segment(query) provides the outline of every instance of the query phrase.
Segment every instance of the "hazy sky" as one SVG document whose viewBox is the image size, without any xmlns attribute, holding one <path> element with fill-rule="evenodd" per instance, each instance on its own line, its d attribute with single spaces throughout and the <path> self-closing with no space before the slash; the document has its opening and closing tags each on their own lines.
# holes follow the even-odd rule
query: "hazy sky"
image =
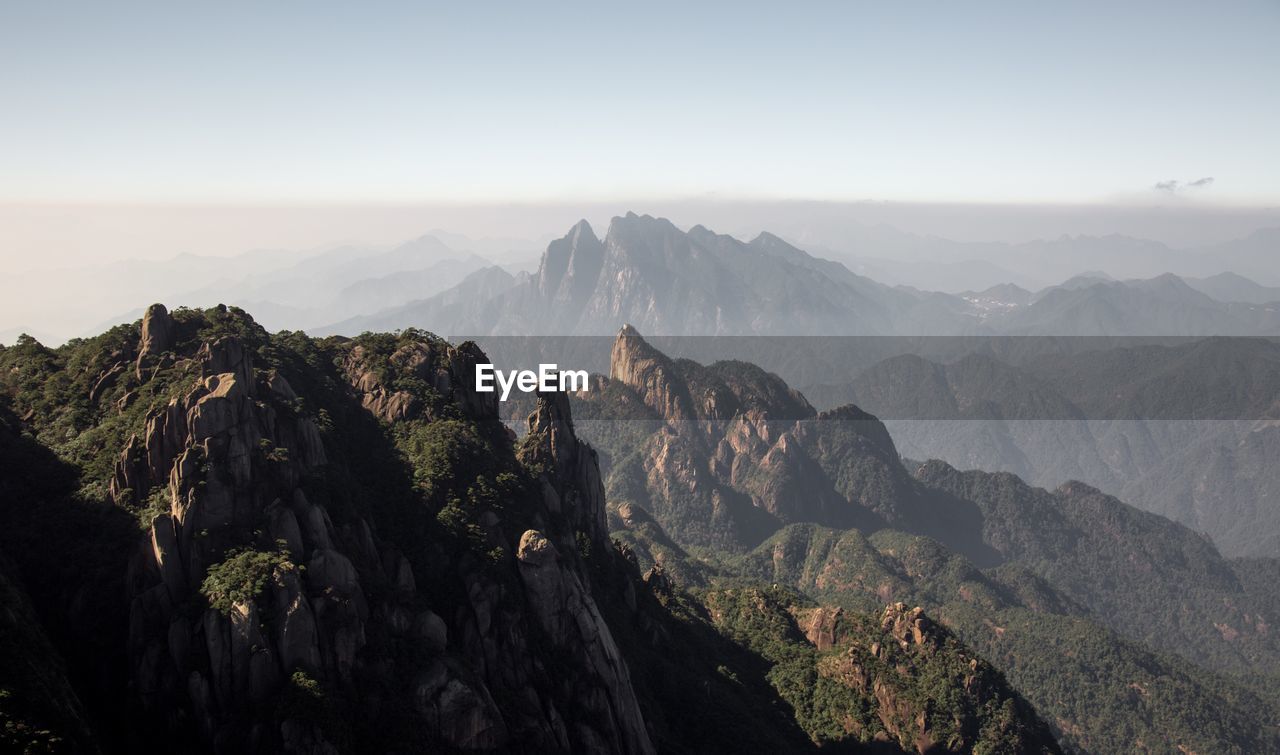
<svg viewBox="0 0 1280 755">
<path fill-rule="evenodd" d="M 5 2 L 0 7 L 0 202 L 148 202 L 594 200 L 624 197 L 738 197 L 990 202 L 1125 202 L 1192 201 L 1255 206 L 1280 204 L 1280 1 L 894 2 L 870 3 L 322 3 L 139 3 Z"/>
<path fill-rule="evenodd" d="M 225 257 L 256 249 L 312 249 L 348 241 L 393 244 L 438 228 L 478 237 L 512 237 L 512 255 L 534 257 L 545 240 L 585 216 L 603 231 L 609 217 L 633 209 L 746 237 L 768 229 L 817 247 L 840 247 L 852 226 L 885 223 L 910 232 L 966 240 L 1023 240 L 1069 233 L 1136 235 L 1182 247 L 1234 238 L 1280 221 L 1280 0 L 1246 1 L 966 2 L 698 3 L 335 3 L 293 0 L 248 3 L 0 2 L 0 328 L 30 326 L 65 335 L 88 331 L 161 295 L 136 260 L 168 259 L 184 253 Z M 178 298 L 220 270 L 166 282 Z"/>
</svg>

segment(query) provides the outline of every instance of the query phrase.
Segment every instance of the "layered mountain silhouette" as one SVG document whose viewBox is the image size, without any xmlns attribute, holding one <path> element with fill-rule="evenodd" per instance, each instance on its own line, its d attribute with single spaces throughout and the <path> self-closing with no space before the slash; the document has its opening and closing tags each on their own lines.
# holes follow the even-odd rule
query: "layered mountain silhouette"
<svg viewBox="0 0 1280 755">
<path fill-rule="evenodd" d="M 535 276 L 492 300 L 486 318 L 476 321 L 472 335 L 557 334 L 608 335 L 625 321 L 649 331 L 670 334 L 730 335 L 841 331 L 854 321 L 863 333 L 889 333 L 902 318 L 911 319 L 916 308 L 927 307 L 927 298 L 891 289 L 854 275 L 837 264 L 816 259 L 766 233 L 747 243 L 696 226 L 685 233 L 664 219 L 629 214 L 613 220 L 603 241 L 582 221 L 563 238 L 551 243 Z"/>
<path fill-rule="evenodd" d="M 1113 279 L 1147 279 L 1163 271 L 1194 279 L 1210 277 L 1229 271 L 1267 286 L 1280 286 L 1280 270 L 1277 266 L 1277 252 L 1280 248 L 1280 228 L 1260 228 L 1239 239 L 1178 249 L 1161 242 L 1119 234 L 1095 235 L 1071 235 L 1020 242 L 963 242 L 912 233 L 887 226 L 865 227 L 849 224 L 836 231 L 807 235 L 817 241 L 811 251 L 841 262 L 860 273 L 892 285 L 910 285 L 918 288 L 951 292 L 983 289 L 1010 282 L 1033 291 L 1093 270 Z M 1249 299 L 1229 298 L 1222 301 L 1253 301 Z"/>
<path fill-rule="evenodd" d="M 1011 365 L 987 355 L 973 354 L 945 364 L 909 354 L 888 359 L 862 372 L 847 385 L 822 387 L 820 404 L 854 401 L 885 418 L 903 453 L 913 458 L 941 458 L 961 468 L 1013 472 L 1037 484 L 1051 486 L 1079 479 L 1209 535 L 1226 554 L 1241 556 L 1280 556 L 1280 512 L 1270 502 L 1280 491 L 1273 465 L 1266 459 L 1278 440 L 1280 345 L 1271 339 L 1213 338 L 1170 345 L 1123 346 L 1063 356 L 1045 356 Z"/>
<path fill-rule="evenodd" d="M 142 315 L 136 302 L 160 295 L 200 307 L 222 301 L 252 310 L 266 327 L 323 333 L 419 327 L 440 332 L 457 318 L 439 304 L 413 307 L 456 285 L 479 268 L 496 264 L 512 275 L 535 271 L 538 296 L 507 304 L 506 320 L 539 308 L 563 310 L 590 288 L 601 288 L 599 315 L 611 316 L 609 287 L 625 283 L 639 289 L 615 303 L 631 310 L 626 318 L 593 327 L 562 310 L 554 329 L 524 324 L 523 331 L 608 334 L 625 322 L 638 323 L 648 334 L 774 332 L 799 326 L 821 328 L 797 333 L 868 334 L 1040 333 L 1047 329 L 1061 336 L 1095 331 L 1148 335 L 1152 323 L 1169 332 L 1158 314 L 1170 301 L 1139 291 L 1127 293 L 1136 321 L 1112 312 L 1077 312 L 1107 305 L 1105 296 L 1096 301 L 1064 301 L 1007 324 L 990 319 L 1010 308 L 1025 308 L 1031 298 L 1065 287 L 1058 281 L 1136 283 L 1169 271 L 1225 308 L 1188 297 L 1186 307 L 1201 311 L 1176 322 L 1191 334 L 1275 334 L 1275 322 L 1265 308 L 1277 300 L 1276 262 L 1280 230 L 1263 228 L 1242 239 L 1186 250 L 1123 236 L 1075 236 L 1021 243 L 960 243 L 883 228 L 848 227 L 847 245 L 796 227 L 790 244 L 767 232 L 749 243 L 733 242 L 696 226 L 659 261 L 642 251 L 671 241 L 669 222 L 630 214 L 614 221 L 632 228 L 614 235 L 606 227 L 601 245 L 614 273 L 629 270 L 625 278 L 590 281 L 598 264 L 580 225 L 555 243 L 564 252 L 540 263 L 537 255 L 546 242 L 512 239 L 472 239 L 437 230 L 397 245 L 348 244 L 308 251 L 260 250 L 223 258 L 181 254 L 168 260 L 135 260 L 59 273 L 62 286 L 42 306 L 15 318 L 37 329 L 44 343 L 92 334 Z M 813 282 L 792 267 L 819 272 L 849 292 L 833 303 L 826 282 L 811 312 L 801 293 Z M 468 333 L 507 333 L 493 323 L 493 306 L 461 320 Z M 694 309 L 706 305 L 692 323 L 667 327 L 684 306 Z M 652 322 L 641 317 L 644 286 L 656 291 Z M 771 246 L 788 265 L 773 268 L 757 258 Z M 572 272 L 567 265 L 577 236 L 585 243 Z M 492 285 L 482 293 L 486 303 L 503 292 Z M 559 277 L 568 273 L 576 283 L 561 290 Z M 781 307 L 786 300 L 801 307 L 792 313 Z M 681 282 L 669 292 L 663 287 L 668 279 Z M 866 321 L 850 322 L 844 315 L 861 315 Z"/>
<path fill-rule="evenodd" d="M 494 283 L 481 291 L 472 280 L 459 285 L 457 292 L 326 326 L 316 332 L 355 335 L 363 328 L 386 329 L 413 327 L 456 335 L 608 335 L 627 322 L 652 335 L 1200 335 L 1280 335 L 1280 308 L 1258 300 L 1265 288 L 1249 291 L 1244 301 L 1214 299 L 1172 274 L 1146 280 L 1115 281 L 1100 275 L 1080 275 L 1060 285 L 1034 292 L 1010 285 L 956 295 L 887 286 L 853 272 L 840 263 L 815 257 L 767 232 L 746 242 L 696 226 L 684 232 L 665 219 L 631 213 L 613 219 L 602 240 L 584 220 L 548 246 L 536 273 L 509 286 Z M 462 315 L 450 304 L 462 298 L 476 302 L 479 295 L 485 305 Z"/>
<path fill-rule="evenodd" d="M 1230 272 L 1224 272 L 1210 277 L 1185 279 L 1188 285 L 1218 301 L 1229 302 L 1241 302 L 1255 304 L 1265 304 L 1280 301 L 1280 287 L 1261 285 L 1243 276 Z"/>
</svg>

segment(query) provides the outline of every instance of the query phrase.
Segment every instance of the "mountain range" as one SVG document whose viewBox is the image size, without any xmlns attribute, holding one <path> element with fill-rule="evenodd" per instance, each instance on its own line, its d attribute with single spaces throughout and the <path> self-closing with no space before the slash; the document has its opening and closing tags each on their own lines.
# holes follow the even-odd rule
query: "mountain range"
<svg viewBox="0 0 1280 755">
<path fill-rule="evenodd" d="M 554 244 L 564 257 L 536 261 L 533 242 L 512 239 L 476 240 L 439 231 L 396 245 L 344 245 L 309 251 L 260 250 L 230 257 L 178 256 L 168 261 L 127 261 L 98 267 L 57 271 L 62 285 L 41 310 L 19 313 L 48 343 L 97 331 L 142 316 L 135 302 L 160 294 L 198 307 L 224 301 L 254 311 L 267 328 L 350 334 L 415 326 L 439 332 L 506 333 L 530 331 L 606 335 L 624 322 L 634 322 L 651 334 L 803 333 L 864 334 L 1050 333 L 1055 334 L 1273 334 L 1275 329 L 1277 231 L 1265 228 L 1237 241 L 1191 250 L 1176 250 L 1155 242 L 1116 236 L 1080 236 L 1017 244 L 963 244 L 884 229 L 850 238 L 855 255 L 818 244 L 809 254 L 767 232 L 747 244 L 696 226 L 683 232 L 664 219 L 630 215 L 615 218 L 602 241 L 582 222 Z M 535 279 L 509 294 L 493 274 L 478 295 L 494 304 L 463 316 L 435 298 L 485 266 L 497 266 L 513 276 L 530 271 Z M 1050 292 L 1106 282 L 1126 285 L 1069 296 Z M 1191 290 L 1173 290 L 1175 282 L 1153 271 L 1175 271 Z M 450 302 L 477 294 L 475 282 L 443 299 Z M 524 318 L 537 310 L 548 316 L 535 329 Z M 559 277 L 568 274 L 574 282 L 561 292 Z M 589 300 L 593 308 L 588 316 L 577 309 Z"/>
<path fill-rule="evenodd" d="M 1015 366 L 981 353 L 951 361 L 933 361 L 914 355 L 893 356 L 863 371 L 847 384 L 821 387 L 815 394 L 821 406 L 853 401 L 884 417 L 905 456 L 941 459 L 960 467 L 1013 472 L 1038 485 L 1054 486 L 1078 479 L 1210 535 L 1221 550 L 1235 556 L 1280 556 L 1280 512 L 1270 503 L 1280 491 L 1270 458 L 1280 442 L 1280 344 L 1273 339 L 1213 338 L 1166 345 L 1124 346 L 1025 360 Z"/>
<path fill-rule="evenodd" d="M 806 247 L 822 256 L 839 261 L 855 271 L 892 285 L 905 285 L 948 292 L 979 290 L 1003 283 L 1014 283 L 1028 289 L 1039 289 L 1092 270 L 1120 279 L 1148 278 L 1165 271 L 1192 278 L 1212 277 L 1227 271 L 1269 286 L 1280 286 L 1276 257 L 1280 242 L 1280 228 L 1260 228 L 1238 239 L 1177 249 L 1165 243 L 1120 234 L 1092 235 L 1071 235 L 1020 242 L 959 242 L 934 236 L 909 233 L 884 225 L 865 227 L 845 225 L 837 232 L 805 237 L 814 241 Z"/>
<path fill-rule="evenodd" d="M 1220 277 L 1188 282 L 1170 273 L 1149 279 L 1114 281 L 1104 276 L 1086 275 L 1034 292 L 1009 284 L 958 294 L 930 292 L 906 286 L 888 286 L 853 272 L 840 263 L 815 257 L 766 232 L 746 243 L 696 225 L 684 232 L 665 219 L 630 214 L 614 218 L 602 240 L 584 220 L 548 246 L 537 271 L 526 279 L 479 288 L 471 281 L 466 291 L 486 295 L 486 305 L 460 318 L 454 303 L 460 295 L 430 298 L 319 328 L 314 332 L 353 335 L 364 329 L 418 328 L 455 335 L 605 335 L 628 323 L 654 335 L 1050 335 L 1055 336 L 1280 335 L 1280 306 L 1263 300 L 1267 288 Z M 1215 299 L 1206 290 L 1224 296 L 1238 293 L 1245 301 Z"/>
<path fill-rule="evenodd" d="M 257 250 L 226 257 L 181 254 L 167 260 L 132 260 L 52 271 L 59 285 L 40 300 L 42 307 L 20 321 L 37 329 L 43 343 L 59 343 L 71 337 L 91 337 L 114 325 L 137 320 L 144 311 L 139 305 L 160 295 L 185 302 L 189 306 L 209 306 L 222 302 L 251 308 L 270 330 L 313 328 L 413 301 L 449 289 L 477 270 L 496 265 L 517 272 L 536 262 L 537 252 L 531 241 L 473 239 L 437 231 L 397 244 L 345 244 L 309 250 Z M 20 329 L 0 333 L 0 343 L 12 343 Z M 4 282 L 21 285 L 20 276 Z"/>
<path fill-rule="evenodd" d="M 1116 281 L 1103 271 L 1087 271 L 1037 292 L 1009 284 L 954 296 L 883 286 L 829 261 L 817 259 L 767 233 L 745 243 L 695 226 L 686 233 L 665 220 L 631 214 L 614 220 L 602 241 L 584 221 L 549 246 L 536 273 L 520 278 L 491 267 L 440 295 L 317 331 L 350 335 L 412 326 L 450 335 L 493 335 L 510 347 L 510 335 L 550 334 L 599 335 L 631 322 L 647 333 L 704 337 L 668 342 L 678 355 L 714 354 L 716 358 L 746 358 L 786 375 L 826 408 L 853 400 L 886 418 L 908 457 L 941 458 L 963 467 L 1012 472 L 1043 486 L 1079 479 L 1208 534 L 1230 555 L 1280 555 L 1280 527 L 1266 502 L 1280 494 L 1280 487 L 1265 461 L 1272 442 L 1275 375 L 1267 369 L 1275 342 L 1245 340 L 1196 346 L 1194 336 L 1277 333 L 1279 305 L 1264 302 L 1271 290 L 1230 274 L 1189 280 L 1168 274 L 1145 280 Z M 607 370 L 606 344 L 560 359 Z M 737 338 L 707 340 L 708 335 L 790 335 L 811 336 L 792 343 Z M 899 338 L 824 343 L 815 334 L 895 335 Z M 1090 339 L 1126 335 L 1173 337 L 1148 344 Z M 1162 378 L 1136 381 L 1127 374 L 1138 364 Z M 910 340 L 913 334 L 966 336 Z"/>
</svg>

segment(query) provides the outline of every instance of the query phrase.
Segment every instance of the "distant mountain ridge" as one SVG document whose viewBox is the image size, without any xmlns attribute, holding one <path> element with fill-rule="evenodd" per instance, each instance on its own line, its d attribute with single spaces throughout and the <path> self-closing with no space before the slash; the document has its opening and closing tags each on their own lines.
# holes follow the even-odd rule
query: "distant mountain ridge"
<svg viewBox="0 0 1280 755">
<path fill-rule="evenodd" d="M 1013 366 L 987 355 L 974 354 L 946 363 L 911 355 L 897 356 L 866 369 L 844 387 L 828 387 L 816 395 L 820 406 L 852 400 L 885 419 L 904 453 L 914 458 L 940 458 L 962 468 L 1013 472 L 1039 485 L 1055 486 L 1071 479 L 1081 480 L 1210 535 L 1226 554 L 1242 556 L 1280 556 L 1280 510 L 1270 503 L 1280 492 L 1280 480 L 1269 457 L 1280 441 L 1280 345 L 1274 339 L 1213 338 L 1175 345 L 1121 346 L 1076 354 L 1044 356 Z"/>
<path fill-rule="evenodd" d="M 1114 279 L 1148 278 L 1164 270 L 1199 279 L 1229 270 L 1268 286 L 1280 286 L 1280 227 L 1260 228 L 1239 239 L 1182 249 L 1156 241 L 1118 234 L 1071 235 L 1020 242 L 961 242 L 884 227 L 850 229 L 845 239 L 826 238 L 816 250 L 880 281 L 943 291 L 980 290 L 1009 281 L 1029 289 L 1041 288 L 1089 271 L 1103 271 Z"/>
<path fill-rule="evenodd" d="M 1189 286 L 1219 301 L 1226 302 L 1241 302 L 1255 304 L 1262 304 L 1280 302 L 1280 287 L 1272 286 L 1264 286 L 1240 275 L 1230 272 L 1224 272 L 1210 277 L 1185 279 Z"/>
<path fill-rule="evenodd" d="M 141 316 L 141 304 L 159 294 L 203 307 L 220 301 L 252 309 L 268 328 L 350 333 L 348 319 L 441 330 L 440 321 L 456 322 L 469 334 L 528 332 L 605 335 L 625 322 L 640 323 L 649 334 L 818 333 L 832 335 L 949 335 L 969 333 L 1135 333 L 1135 327 L 1163 323 L 1162 305 L 1142 292 L 1081 295 L 1076 304 L 1058 299 L 1028 313 L 1046 294 L 1059 289 L 1085 289 L 1093 277 L 1135 282 L 1162 270 L 1180 274 L 1191 289 L 1215 299 L 1213 306 L 1187 297 L 1184 305 L 1197 311 L 1175 322 L 1189 334 L 1274 334 L 1280 248 L 1280 229 L 1262 229 L 1238 240 L 1191 250 L 1176 250 L 1155 242 L 1121 236 L 1071 236 L 1019 244 L 955 242 L 885 229 L 851 238 L 857 255 L 817 245 L 807 253 L 780 235 L 763 232 L 746 243 L 697 226 L 683 232 L 664 219 L 630 214 L 617 218 L 619 233 L 606 232 L 594 256 L 582 231 L 596 234 L 583 222 L 558 241 L 565 259 L 546 258 L 537 263 L 539 283 L 526 293 L 464 318 L 430 313 L 430 306 L 414 309 L 416 321 L 391 319 L 399 308 L 426 300 L 460 283 L 467 274 L 496 262 L 513 274 L 533 269 L 532 242 L 515 239 L 471 239 L 439 230 L 397 245 L 345 245 L 310 251 L 260 251 L 228 257 L 177 256 L 167 261 L 128 261 L 93 269 L 62 271 L 69 307 L 22 314 L 21 320 L 39 329 L 46 343 L 86 334 Z M 561 292 L 546 288 L 567 273 L 575 283 Z M 566 266 L 576 244 L 583 245 L 573 271 Z M 655 257 L 652 244 L 675 244 Z M 582 315 L 583 303 L 594 306 L 590 315 Z M 1111 298 L 1129 300 L 1117 309 Z"/>
<path fill-rule="evenodd" d="M 549 245 L 534 276 L 490 296 L 487 305 L 461 318 L 455 310 L 424 302 L 320 329 L 352 335 L 360 323 L 377 323 L 380 328 L 413 327 L 459 335 L 606 335 L 628 322 L 654 335 L 1151 335 L 1280 334 L 1280 311 L 1265 304 L 1217 301 L 1172 274 L 1146 280 L 1113 281 L 1104 273 L 1086 273 L 1036 293 L 1010 284 L 958 295 L 887 286 L 853 272 L 840 263 L 815 257 L 766 232 L 747 243 L 697 225 L 684 232 L 665 219 L 630 213 L 614 218 L 602 240 L 584 220 Z"/>
</svg>

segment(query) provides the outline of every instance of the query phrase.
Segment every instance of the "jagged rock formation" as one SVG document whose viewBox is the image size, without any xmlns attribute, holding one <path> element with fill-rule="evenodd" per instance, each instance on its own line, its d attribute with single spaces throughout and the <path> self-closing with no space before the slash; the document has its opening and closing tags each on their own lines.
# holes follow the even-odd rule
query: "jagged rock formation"
<svg viewBox="0 0 1280 755">
<path fill-rule="evenodd" d="M 695 419 L 696 415 L 692 406 L 693 400 L 683 382 L 679 379 L 677 369 L 672 361 L 646 343 L 633 326 L 626 324 L 618 333 L 611 352 L 609 377 L 635 390 L 642 402 L 667 421 L 677 421 Z"/>
<path fill-rule="evenodd" d="M 454 346 L 410 333 L 388 349 L 384 340 L 340 344 L 324 358 L 338 367 L 318 374 L 299 371 L 300 358 L 270 344 L 246 316 L 233 311 L 183 312 L 177 322 L 159 305 L 149 309 L 139 337 L 108 357 L 138 365 L 132 379 L 113 388 L 150 396 L 114 465 L 107 490 L 116 507 L 135 513 L 147 527 L 129 567 L 128 676 L 147 728 L 137 735 L 147 748 L 172 736 L 193 737 L 215 751 L 334 752 L 356 747 L 355 736 L 396 748 L 411 740 L 459 749 L 508 749 L 646 753 L 654 749 L 622 655 L 594 599 L 584 560 L 588 551 L 599 569 L 618 558 L 607 532 L 603 491 L 594 451 L 576 437 L 564 396 L 540 399 L 520 448 L 497 419 L 496 396 L 474 391 L 474 364 L 488 359 L 473 345 Z M 395 438 L 418 465 L 420 483 L 396 489 Z M 393 496 L 370 507 L 353 496 L 385 474 L 380 484 Z M 382 468 L 363 474 L 351 455 L 380 445 Z M 620 597 L 642 582 L 622 569 Z M 322 430 L 338 418 L 347 426 L 342 437 Z"/>
<path fill-rule="evenodd" d="M 671 360 L 648 344 L 634 328 L 625 325 L 613 343 L 609 383 L 579 398 L 583 411 L 615 416 L 614 405 L 627 403 L 621 396 L 631 394 L 630 404 L 644 405 L 665 420 L 645 439 L 642 458 L 631 462 L 642 466 L 644 486 L 630 486 L 623 495 L 634 497 L 683 543 L 749 549 L 789 522 L 816 522 L 839 527 L 879 528 L 888 524 L 928 532 L 983 560 L 993 556 L 980 540 L 979 525 L 972 505 L 954 505 L 940 513 L 902 466 L 886 430 L 878 420 L 853 406 L 818 414 L 805 398 L 777 377 L 745 362 L 720 362 L 704 367 L 688 360 Z"/>
<path fill-rule="evenodd" d="M 300 484 L 304 477 L 327 461 L 315 422 L 293 413 L 288 403 L 297 397 L 282 374 L 259 375 L 243 343 L 232 336 L 203 343 L 181 368 L 195 386 L 148 417 L 143 438 L 131 437 L 110 488 L 118 506 L 146 500 L 154 493 L 167 504 L 152 518 L 148 538 L 133 567 L 130 651 L 142 706 L 158 715 L 188 714 L 218 749 L 260 745 L 244 738 L 243 724 L 280 689 L 283 679 L 294 670 L 350 678 L 356 654 L 365 644 L 364 625 L 369 610 L 350 559 L 332 546 L 336 535 L 324 509 L 310 503 Z M 213 566 L 246 541 L 245 534 L 265 525 L 268 542 L 282 542 L 289 557 L 307 566 L 306 576 L 293 562 L 282 561 L 269 570 L 270 595 L 262 601 L 239 599 L 226 610 L 209 609 L 192 618 L 178 608 L 196 595 Z M 276 636 L 269 642 L 259 627 L 276 626 Z M 175 710 L 174 701 L 186 697 L 190 708 Z"/>
<path fill-rule="evenodd" d="M 482 304 L 461 315 L 458 305 L 441 306 L 444 296 L 335 325 L 324 332 L 356 333 L 373 325 L 380 328 L 425 327 L 437 332 L 465 335 L 608 335 L 628 321 L 650 334 L 877 334 L 908 332 L 925 327 L 958 333 L 977 324 L 968 304 L 959 298 L 891 288 L 852 273 L 838 263 L 817 259 L 766 232 L 747 243 L 697 226 L 683 232 L 666 219 L 629 213 L 612 219 L 602 240 L 584 220 L 574 225 L 564 237 L 549 243 L 536 273 L 501 290 L 488 290 Z"/>
<path fill-rule="evenodd" d="M 62 737 L 120 750 L 248 751 L 313 753 L 422 750 L 618 752 L 693 751 L 775 752 L 805 750 L 824 740 L 789 717 L 747 648 L 720 634 L 679 580 L 704 570 L 668 570 L 646 558 L 644 577 L 635 550 L 612 539 L 598 454 L 578 436 L 566 395 L 538 396 L 521 439 L 499 421 L 496 396 L 474 390 L 474 367 L 488 358 L 472 344 L 451 345 L 419 331 L 318 342 L 296 333 L 269 336 L 238 309 L 168 310 L 157 306 L 137 325 L 53 352 L 31 342 L 1 354 L 5 389 L 40 440 L 14 441 L 32 480 L 0 475 L 4 543 L 41 587 L 34 612 L 68 662 L 67 683 L 60 682 L 52 649 L 37 654 L 54 693 L 36 713 L 0 706 L 26 726 L 54 720 Z M 676 365 L 699 423 L 813 410 L 766 374 L 693 375 Z M 41 443 L 51 443 L 76 465 L 27 457 L 53 456 Z M 615 514 L 638 524 L 643 511 L 627 503 Z M 706 447 L 715 434 L 700 429 L 697 442 Z M 836 738 L 851 744 L 863 735 L 847 731 Z M 37 505 L 9 507 L 9 497 Z M 35 482 L 57 480 L 48 492 Z"/>
</svg>

